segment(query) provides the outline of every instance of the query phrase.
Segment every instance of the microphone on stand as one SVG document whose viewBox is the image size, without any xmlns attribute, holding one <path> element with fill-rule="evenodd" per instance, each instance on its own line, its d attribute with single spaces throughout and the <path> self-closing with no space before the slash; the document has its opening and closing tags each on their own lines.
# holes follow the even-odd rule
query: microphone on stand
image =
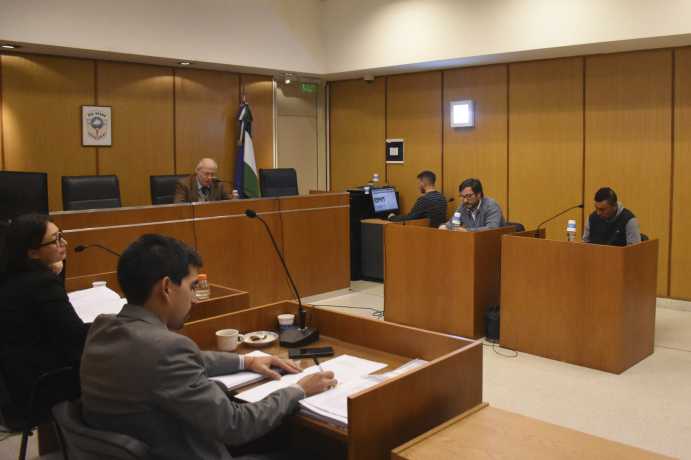
<svg viewBox="0 0 691 460">
<path fill-rule="evenodd" d="M 280 345 L 284 347 L 293 348 L 312 343 L 319 339 L 319 331 L 315 328 L 305 326 L 306 313 L 302 304 L 300 295 L 287 266 L 283 256 L 279 248 L 267 223 L 252 209 L 245 209 L 245 215 L 250 218 L 255 218 L 262 222 L 273 244 L 273 246 L 281 262 L 293 291 L 299 305 L 298 314 L 298 329 L 292 329 L 285 331 L 280 334 L 279 341 Z"/>
<path fill-rule="evenodd" d="M 110 253 L 118 258 L 122 255 L 105 246 L 98 244 L 90 244 L 88 245 L 78 245 L 74 248 L 75 252 L 82 252 L 92 247 L 96 247 L 100 249 Z"/>
<path fill-rule="evenodd" d="M 540 237 L 540 231 L 541 227 L 547 223 L 571 210 L 579 208 L 584 208 L 584 205 L 582 203 L 568 208 L 564 210 L 544 221 L 539 224 L 535 232 L 535 237 L 538 238 Z"/>
</svg>

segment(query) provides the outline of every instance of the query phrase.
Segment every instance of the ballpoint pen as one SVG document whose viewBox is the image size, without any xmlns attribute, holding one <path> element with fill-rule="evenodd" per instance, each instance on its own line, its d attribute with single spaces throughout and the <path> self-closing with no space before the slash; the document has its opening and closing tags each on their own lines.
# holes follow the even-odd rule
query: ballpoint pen
<svg viewBox="0 0 691 460">
<path fill-rule="evenodd" d="M 317 358 L 315 357 L 313 357 L 314 362 L 317 367 L 318 367 L 320 372 L 324 372 Z"/>
</svg>

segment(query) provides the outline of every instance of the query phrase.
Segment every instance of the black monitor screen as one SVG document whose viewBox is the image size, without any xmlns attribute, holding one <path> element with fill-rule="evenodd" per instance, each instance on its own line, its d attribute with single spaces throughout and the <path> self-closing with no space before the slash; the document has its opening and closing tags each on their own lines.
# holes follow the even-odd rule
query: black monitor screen
<svg viewBox="0 0 691 460">
<path fill-rule="evenodd" d="M 396 192 L 394 188 L 383 188 L 379 189 L 371 189 L 374 210 L 375 214 L 398 211 L 398 205 L 396 196 Z"/>
<path fill-rule="evenodd" d="M 0 220 L 7 220 L 12 219 L 22 214 L 31 213 L 35 213 L 48 214 L 49 210 L 48 202 L 47 173 L 0 171 Z"/>
</svg>

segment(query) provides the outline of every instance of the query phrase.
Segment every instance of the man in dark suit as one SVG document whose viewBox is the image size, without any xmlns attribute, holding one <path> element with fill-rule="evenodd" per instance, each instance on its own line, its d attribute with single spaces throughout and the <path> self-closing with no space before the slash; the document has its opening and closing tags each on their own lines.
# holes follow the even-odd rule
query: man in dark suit
<svg viewBox="0 0 691 460">
<path fill-rule="evenodd" d="M 127 248 L 119 260 L 117 272 L 120 285 L 129 302 L 118 315 L 100 315 L 94 322 L 87 338 L 82 360 L 81 373 L 83 416 L 88 424 L 98 429 L 127 434 L 148 444 L 153 459 L 231 459 L 226 445 L 241 445 L 257 439 L 280 425 L 285 417 L 297 409 L 299 400 L 332 387 L 335 383 L 333 372 L 320 372 L 307 375 L 296 384 L 272 393 L 257 403 L 238 404 L 229 399 L 222 385 L 208 379 L 213 376 L 248 370 L 276 379 L 281 378 L 270 366 L 292 373 L 300 371 L 293 362 L 280 359 L 274 356 L 256 357 L 223 352 L 201 351 L 192 340 L 172 331 L 182 328 L 190 310 L 197 273 L 202 261 L 195 251 L 177 240 L 159 235 L 144 235 Z M 271 456 L 251 456 L 252 459 L 287 458 Z"/>
<path fill-rule="evenodd" d="M 204 158 L 198 163 L 194 174 L 181 180 L 176 184 L 175 203 L 188 202 L 198 202 L 228 200 L 230 196 L 226 190 L 222 181 L 215 179 L 218 168 L 217 164 L 212 158 Z"/>
</svg>

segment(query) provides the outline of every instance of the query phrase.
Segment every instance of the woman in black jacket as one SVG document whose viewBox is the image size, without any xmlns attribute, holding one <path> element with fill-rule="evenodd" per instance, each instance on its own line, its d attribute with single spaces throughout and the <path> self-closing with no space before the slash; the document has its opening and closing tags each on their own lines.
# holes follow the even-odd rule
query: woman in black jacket
<svg viewBox="0 0 691 460">
<path fill-rule="evenodd" d="M 39 376 L 46 372 L 67 366 L 78 367 L 88 327 L 81 321 L 68 299 L 62 279 L 55 273 L 60 271 L 66 255 L 67 243 L 58 227 L 46 215 L 29 214 L 18 217 L 2 231 L 4 237 L 0 238 L 0 362 L 9 392 L 19 406 L 27 404 L 32 386 Z"/>
</svg>

